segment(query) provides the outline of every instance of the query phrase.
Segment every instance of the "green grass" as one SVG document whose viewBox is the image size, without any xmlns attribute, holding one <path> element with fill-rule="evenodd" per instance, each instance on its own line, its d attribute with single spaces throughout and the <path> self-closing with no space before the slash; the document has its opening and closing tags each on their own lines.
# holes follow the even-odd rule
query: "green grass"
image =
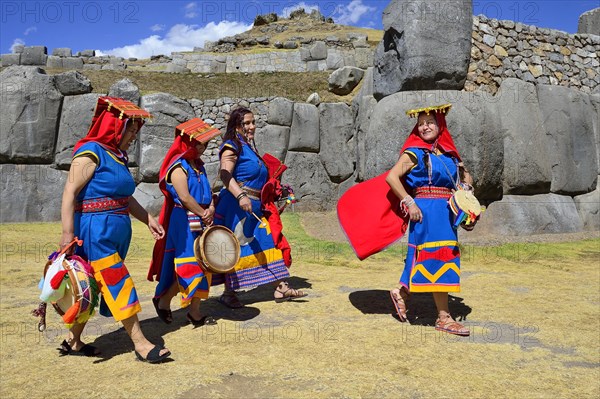
<svg viewBox="0 0 600 399">
<path fill-rule="evenodd" d="M 345 96 L 338 96 L 328 91 L 328 79 L 330 72 L 315 72 L 297 73 L 287 72 L 246 74 L 242 73 L 212 74 L 184 73 L 165 73 L 144 71 L 140 69 L 128 69 L 123 71 L 100 70 L 102 71 L 87 70 L 81 71 L 91 82 L 94 93 L 107 93 L 112 85 L 121 79 L 128 78 L 139 88 L 142 95 L 163 92 L 169 93 L 183 99 L 197 99 L 202 100 L 226 97 L 235 98 L 248 98 L 277 96 L 289 98 L 294 101 L 304 102 L 310 94 L 317 92 L 323 102 L 351 102 L 352 94 Z M 65 71 L 59 70 L 48 70 L 48 74 L 57 74 Z M 360 89 L 359 85 L 354 92 Z"/>
</svg>

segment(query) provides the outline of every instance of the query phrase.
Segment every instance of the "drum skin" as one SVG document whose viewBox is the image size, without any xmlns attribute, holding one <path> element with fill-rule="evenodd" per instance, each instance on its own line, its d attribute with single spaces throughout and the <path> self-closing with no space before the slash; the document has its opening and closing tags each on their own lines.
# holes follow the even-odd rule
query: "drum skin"
<svg viewBox="0 0 600 399">
<path fill-rule="evenodd" d="M 223 226 L 218 225 L 214 225 L 205 229 L 202 235 L 196 238 L 194 245 L 194 253 L 197 260 L 201 267 L 206 271 L 219 274 L 231 272 L 235 267 L 239 260 L 240 256 L 240 245 L 238 240 L 231 230 Z"/>
</svg>

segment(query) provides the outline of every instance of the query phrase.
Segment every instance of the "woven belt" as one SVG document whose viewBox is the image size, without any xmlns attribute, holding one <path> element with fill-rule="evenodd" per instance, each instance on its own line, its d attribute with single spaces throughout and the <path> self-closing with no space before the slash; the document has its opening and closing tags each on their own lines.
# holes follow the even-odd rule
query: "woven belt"
<svg viewBox="0 0 600 399">
<path fill-rule="evenodd" d="M 101 198 L 97 198 L 85 200 L 76 204 L 75 209 L 76 212 L 87 213 L 92 213 L 112 211 L 114 213 L 118 213 L 129 214 L 129 198 L 127 197 L 116 199 L 108 197 L 103 197 Z"/>
<path fill-rule="evenodd" d="M 261 201 L 261 190 L 254 189 L 244 186 L 244 183 L 238 182 L 236 181 L 239 186 L 242 190 L 242 191 L 246 193 L 250 199 L 257 200 Z"/>
<path fill-rule="evenodd" d="M 448 188 L 444 187 L 425 186 L 416 188 L 414 193 L 416 198 L 434 198 L 449 199 L 452 195 L 452 190 Z"/>
</svg>

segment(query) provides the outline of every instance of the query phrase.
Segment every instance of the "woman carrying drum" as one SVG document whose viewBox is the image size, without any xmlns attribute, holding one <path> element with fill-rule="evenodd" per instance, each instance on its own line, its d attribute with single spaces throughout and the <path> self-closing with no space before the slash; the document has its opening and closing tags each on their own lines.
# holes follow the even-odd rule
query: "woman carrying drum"
<svg viewBox="0 0 600 399">
<path fill-rule="evenodd" d="M 137 359 L 153 363 L 160 362 L 170 356 L 170 351 L 161 345 L 154 345 L 147 340 L 142 332 L 137 314 L 141 309 L 136 290 L 124 261 L 127 254 L 132 235 L 130 214 L 146 224 L 156 240 L 164 236 L 164 229 L 132 196 L 135 189 L 135 182 L 128 168 L 127 151 L 134 140 L 143 123 L 143 119 L 152 115 L 129 102 L 118 98 L 100 97 L 98 101 L 90 129 L 86 137 L 76 143 L 68 178 L 64 189 L 61 212 L 62 226 L 61 249 L 71 245 L 75 235 L 84 241 L 82 246 L 76 249 L 75 253 L 91 264 L 101 294 L 100 313 L 105 316 L 111 316 L 122 322 L 134 345 Z M 90 345 L 84 345 L 80 338 L 85 324 L 76 323 L 69 329 L 69 339 L 62 342 L 61 351 L 67 355 L 97 355 L 97 350 Z"/>
<path fill-rule="evenodd" d="M 201 316 L 200 308 L 201 300 L 208 298 L 211 281 L 211 273 L 202 269 L 194 253 L 194 241 L 201 234 L 203 227 L 212 225 L 215 209 L 209 181 L 201 157 L 209 141 L 220 134 L 219 130 L 209 125 L 200 119 L 195 118 L 178 126 L 175 130 L 175 139 L 164 160 L 159 173 L 159 186 L 165 197 L 159 220 L 167 231 L 166 237 L 155 244 L 152 261 L 148 276 L 151 282 L 155 277 L 158 282 L 153 302 L 160 319 L 168 324 L 173 321 L 169 303 L 178 292 L 182 293 L 181 306 L 186 307 L 191 305 L 187 314 L 187 320 L 195 326 L 217 323 L 211 316 Z"/>
<path fill-rule="evenodd" d="M 445 114 L 449 111 L 451 104 L 411 110 L 406 113 L 419 119 L 403 146 L 399 160 L 391 169 L 386 179 L 392 191 L 401 201 L 401 207 L 410 219 L 408 247 L 404 270 L 398 287 L 390 292 L 400 321 L 406 321 L 406 303 L 411 292 L 432 292 L 438 312 L 438 318 L 435 325 L 437 330 L 467 337 L 470 333 L 468 329 L 453 319 L 449 312 L 448 301 L 448 292 L 460 292 L 460 255 L 457 238 L 457 228 L 454 224 L 455 218 L 448 201 L 456 189 L 471 189 L 472 179 L 470 174 L 466 171 L 446 125 Z M 466 228 L 472 229 L 475 221 Z M 409 195 L 409 190 L 414 196 Z"/>
<path fill-rule="evenodd" d="M 241 107 L 231 111 L 220 152 L 220 176 L 224 186 L 220 193 L 215 216 L 215 224 L 225 226 L 234 232 L 241 246 L 240 260 L 232 273 L 214 275 L 213 284 L 225 283 L 225 289 L 219 301 L 230 308 L 238 308 L 243 307 L 234 290 L 242 288 L 252 288 L 269 283 L 276 283 L 274 298 L 277 303 L 307 296 L 304 292 L 292 288 L 283 280 L 290 276 L 288 268 L 291 264 L 290 248 L 282 234 L 280 228 L 266 219 L 261 200 L 261 192 L 269 180 L 269 171 L 265 162 L 257 152 L 254 143 L 254 137 L 256 128 L 254 115 L 249 109 Z"/>
</svg>

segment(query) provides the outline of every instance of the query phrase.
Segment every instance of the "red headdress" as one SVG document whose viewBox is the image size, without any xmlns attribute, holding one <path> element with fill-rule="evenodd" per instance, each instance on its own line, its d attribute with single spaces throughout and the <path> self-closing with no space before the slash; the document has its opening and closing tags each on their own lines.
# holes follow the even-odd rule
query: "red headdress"
<svg viewBox="0 0 600 399">
<path fill-rule="evenodd" d="M 197 117 L 179 125 L 175 129 L 175 138 L 173 143 L 166 155 L 159 171 L 159 187 L 165 197 L 159 218 L 159 222 L 167 232 L 171 213 L 174 206 L 173 199 L 166 189 L 166 178 L 169 170 L 179 159 L 193 160 L 198 157 L 198 152 L 196 148 L 196 143 L 206 143 L 221 134 L 220 130 L 212 126 Z M 159 281 L 166 242 L 166 237 L 156 242 L 154 247 L 152 260 L 147 278 L 152 282 L 155 275 L 157 281 Z"/>
<path fill-rule="evenodd" d="M 340 197 L 337 207 L 338 219 L 351 244 L 358 258 L 362 260 L 381 251 L 402 237 L 408 226 L 408 217 L 401 215 L 398 197 L 391 190 L 386 181 L 389 170 L 381 175 L 352 187 Z M 427 143 L 418 136 L 418 123 L 414 128 L 402 147 L 401 154 L 406 148 L 415 147 L 430 150 L 435 147 L 460 159 L 458 152 L 446 125 L 445 114 L 450 109 L 451 103 L 439 106 L 423 108 L 407 111 L 407 115 L 415 117 L 423 112 L 427 113 L 434 112 L 440 133 L 435 143 Z"/>
<path fill-rule="evenodd" d="M 152 118 L 151 114 L 128 101 L 120 98 L 106 97 L 99 97 L 90 128 L 86 136 L 77 142 L 74 147 L 74 153 L 84 144 L 88 142 L 95 142 L 116 153 L 120 152 L 118 147 L 127 123 L 129 119 L 134 119 L 140 121 L 140 126 L 144 123 L 144 118 Z"/>
<path fill-rule="evenodd" d="M 407 111 L 407 115 L 414 117 L 418 117 L 419 114 L 424 113 L 428 114 L 432 112 L 434 113 L 439 130 L 439 135 L 435 143 L 426 143 L 418 134 L 418 122 L 414 127 L 411 133 L 408 137 L 403 146 L 401 152 L 402 153 L 408 148 L 415 147 L 430 150 L 436 147 L 441 151 L 450 154 L 460 160 L 460 157 L 446 124 L 445 114 L 450 110 L 452 104 L 445 104 L 443 105 L 416 109 Z"/>
</svg>

